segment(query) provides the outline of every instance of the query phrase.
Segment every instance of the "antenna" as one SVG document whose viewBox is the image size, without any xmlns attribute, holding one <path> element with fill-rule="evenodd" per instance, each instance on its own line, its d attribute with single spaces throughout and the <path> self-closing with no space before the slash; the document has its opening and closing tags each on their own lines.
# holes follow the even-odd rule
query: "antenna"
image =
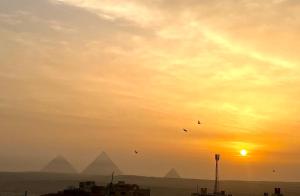
<svg viewBox="0 0 300 196">
<path fill-rule="evenodd" d="M 215 170 L 215 179 L 214 190 L 214 194 L 217 194 L 219 191 L 219 176 L 218 167 L 218 163 L 220 159 L 220 154 L 215 154 L 216 167 Z"/>
<path fill-rule="evenodd" d="M 111 185 L 113 183 L 114 177 L 114 170 L 112 173 L 111 180 Z"/>
<path fill-rule="evenodd" d="M 108 186 L 107 196 L 110 196 L 112 191 L 113 185 L 114 176 L 114 172 L 113 170 L 111 177 L 111 181 Z"/>
</svg>

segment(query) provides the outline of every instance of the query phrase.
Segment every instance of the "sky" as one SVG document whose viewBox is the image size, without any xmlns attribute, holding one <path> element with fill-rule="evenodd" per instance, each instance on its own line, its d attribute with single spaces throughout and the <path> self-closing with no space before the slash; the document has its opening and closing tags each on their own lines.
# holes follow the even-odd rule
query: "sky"
<svg viewBox="0 0 300 196">
<path fill-rule="evenodd" d="M 184 0 L 25 0 L 0 0 L 0 171 L 37 171 L 58 154 L 65 156 L 80 172 L 102 151 L 106 151 L 125 174 L 153 176 L 162 176 L 171 168 L 176 168 L 184 178 L 214 178 L 214 153 L 221 153 L 221 179 L 300 181 L 299 163 L 300 133 L 300 71 L 299 62 L 300 42 L 298 38 L 300 33 L 300 2 L 296 0 Z M 248 151 L 247 157 L 239 155 L 242 148 Z M 135 155 L 133 150 L 138 150 L 139 154 Z M 186 134 L 182 128 L 189 129 Z M 196 124 L 199 119 L 202 125 Z"/>
</svg>

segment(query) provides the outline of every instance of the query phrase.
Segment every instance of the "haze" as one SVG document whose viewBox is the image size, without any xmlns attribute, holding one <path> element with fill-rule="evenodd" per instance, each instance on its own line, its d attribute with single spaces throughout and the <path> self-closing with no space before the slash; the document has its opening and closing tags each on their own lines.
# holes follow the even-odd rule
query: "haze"
<svg viewBox="0 0 300 196">
<path fill-rule="evenodd" d="M 221 153 L 221 179 L 267 180 L 300 180 L 299 162 L 300 90 L 299 65 L 300 3 L 296 0 L 228 0 L 224 1 L 210 0 L 158 0 L 154 1 L 142 0 L 123 1 L 117 0 L 0 0 L 0 171 L 37 171 L 58 154 L 65 156 L 80 171 L 102 151 L 106 151 L 125 174 L 156 176 L 162 176 L 171 168 L 175 167 L 184 178 L 213 178 L 213 153 Z M 239 156 L 242 149 L 248 150 L 248 156 Z M 189 129 L 188 133 L 182 132 L 183 128 Z M 135 155 L 133 150 L 138 150 L 139 154 Z M 204 124 L 198 125 L 198 119 Z"/>
</svg>

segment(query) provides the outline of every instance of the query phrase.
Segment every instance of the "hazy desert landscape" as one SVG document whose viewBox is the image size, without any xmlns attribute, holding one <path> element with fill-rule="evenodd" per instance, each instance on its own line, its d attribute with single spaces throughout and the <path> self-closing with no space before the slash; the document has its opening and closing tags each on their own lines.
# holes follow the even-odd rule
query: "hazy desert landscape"
<svg viewBox="0 0 300 196">
<path fill-rule="evenodd" d="M 25 191 L 28 190 L 29 196 L 36 196 L 51 192 L 56 192 L 70 186 L 78 186 L 79 181 L 94 180 L 99 184 L 106 184 L 110 182 L 110 176 L 105 177 L 103 176 L 90 176 L 75 174 L 59 174 L 41 173 L 35 172 L 37 173 L 0 173 L 0 182 L 1 196 L 23 196 Z M 190 196 L 192 192 L 196 192 L 197 183 L 201 187 L 208 187 L 211 191 L 213 186 L 213 181 L 206 180 L 186 179 L 169 179 L 154 177 L 130 176 L 117 176 L 115 180 L 123 180 L 129 183 L 135 183 L 147 188 L 151 188 L 151 196 Z M 292 182 L 257 182 L 235 181 L 221 181 L 221 187 L 236 196 L 262 196 L 264 192 L 272 192 L 275 185 L 281 187 L 285 196 L 296 196 L 300 195 L 300 183 Z"/>
</svg>

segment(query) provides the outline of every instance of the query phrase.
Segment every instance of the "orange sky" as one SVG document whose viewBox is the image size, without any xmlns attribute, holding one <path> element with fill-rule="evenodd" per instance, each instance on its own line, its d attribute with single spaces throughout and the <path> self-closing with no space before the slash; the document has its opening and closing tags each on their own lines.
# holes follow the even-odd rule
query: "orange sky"
<svg viewBox="0 0 300 196">
<path fill-rule="evenodd" d="M 184 177 L 203 178 L 213 178 L 213 153 L 222 153 L 222 178 L 256 180 L 300 180 L 299 161 L 299 117 L 300 98 L 299 59 L 300 43 L 298 38 L 300 26 L 300 3 L 293 0 L 239 1 L 195 0 L 159 0 L 155 1 L 141 0 L 124 1 L 118 0 L 29 0 L 21 1 L 1 0 L 0 11 L 0 170 L 35 170 L 42 167 L 48 160 L 59 154 L 66 156 L 78 170 L 82 170 L 89 162 L 103 150 L 107 151 L 123 171 L 128 174 L 160 176 L 174 166 Z M 239 156 L 240 149 L 247 149 L 250 154 L 245 157 Z M 131 153 L 136 148 L 142 153 L 138 158 Z M 182 127 L 191 130 L 187 135 L 182 131 Z M 198 119 L 204 123 L 200 126 L 196 125 Z M 272 174 L 273 168 L 281 172 Z"/>
</svg>

